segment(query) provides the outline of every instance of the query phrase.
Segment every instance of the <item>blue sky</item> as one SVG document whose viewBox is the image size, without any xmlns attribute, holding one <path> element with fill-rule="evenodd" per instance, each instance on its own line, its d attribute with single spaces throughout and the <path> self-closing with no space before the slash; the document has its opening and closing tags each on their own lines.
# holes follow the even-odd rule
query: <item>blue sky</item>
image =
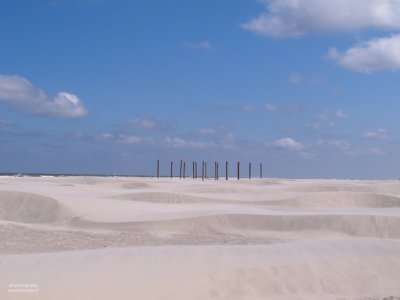
<svg viewBox="0 0 400 300">
<path fill-rule="evenodd" d="M 156 159 L 161 159 L 163 173 L 168 174 L 168 161 L 188 160 L 263 162 L 266 176 L 306 178 L 400 178 L 399 102 L 400 86 L 400 1 L 396 0 L 291 0 L 145 1 L 109 0 L 5 0 L 0 2 L 0 172 L 15 172 L 137 174 L 154 175 Z"/>
</svg>

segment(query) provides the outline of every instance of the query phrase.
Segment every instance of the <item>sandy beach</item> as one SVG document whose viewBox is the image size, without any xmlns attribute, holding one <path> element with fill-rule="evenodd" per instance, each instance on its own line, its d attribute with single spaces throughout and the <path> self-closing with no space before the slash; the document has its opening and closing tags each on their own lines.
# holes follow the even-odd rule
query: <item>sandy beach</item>
<svg viewBox="0 0 400 300">
<path fill-rule="evenodd" d="M 12 177 L 2 176 L 0 182 L 0 299 L 261 299 L 400 299 L 400 181 L 255 179 L 207 181 L 187 179 L 115 177 Z"/>
</svg>

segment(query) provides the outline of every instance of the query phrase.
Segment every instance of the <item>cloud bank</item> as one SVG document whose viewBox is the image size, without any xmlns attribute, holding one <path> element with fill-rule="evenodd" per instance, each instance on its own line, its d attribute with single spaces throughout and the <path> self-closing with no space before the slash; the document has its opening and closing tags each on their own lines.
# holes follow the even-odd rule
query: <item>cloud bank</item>
<svg viewBox="0 0 400 300">
<path fill-rule="evenodd" d="M 337 0 L 333 1 L 319 0 L 260 0 L 266 7 L 266 11 L 262 13 L 248 22 L 242 25 L 243 28 L 266 36 L 275 37 L 299 37 L 314 32 L 344 32 L 371 28 L 385 30 L 395 30 L 400 29 L 400 0 Z"/>
<path fill-rule="evenodd" d="M 87 114 L 87 111 L 78 96 L 65 92 L 60 92 L 56 95 L 52 97 L 48 95 L 43 91 L 35 86 L 25 78 L 14 75 L 0 75 L 0 102 L 4 102 L 14 109 L 27 114 L 46 116 L 65 118 L 72 118 L 81 117 Z"/>
</svg>

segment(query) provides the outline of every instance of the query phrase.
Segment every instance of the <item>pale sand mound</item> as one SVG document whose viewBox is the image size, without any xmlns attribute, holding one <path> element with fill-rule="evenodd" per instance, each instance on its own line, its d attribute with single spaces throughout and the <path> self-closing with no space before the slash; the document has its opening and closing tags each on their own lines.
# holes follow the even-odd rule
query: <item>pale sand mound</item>
<svg viewBox="0 0 400 300">
<path fill-rule="evenodd" d="M 125 189 L 137 189 L 150 187 L 148 186 L 150 185 L 144 182 L 137 181 L 135 182 L 130 182 L 121 184 L 121 187 Z"/>
<path fill-rule="evenodd" d="M 383 299 L 390 296 L 399 296 L 400 290 L 398 271 L 400 267 L 400 241 L 366 239 L 318 241 L 292 244 L 280 244 L 268 246 L 194 247 L 137 247 L 133 248 L 18 255 L 2 256 L 2 266 L 8 273 L 0 271 L 0 282 L 23 283 L 36 283 L 40 289 L 40 293 L 23 295 L 25 299 L 143 299 L 151 300 L 164 299 L 184 300 L 197 299 L 259 300 L 264 299 L 319 299 Z M 8 300 L 6 290 L 0 289 L 0 298 Z"/>
<path fill-rule="evenodd" d="M 365 237 L 390 238 L 400 238 L 400 218 L 391 216 L 346 215 L 246 215 L 233 214 L 229 215 L 218 215 L 204 216 L 182 219 L 134 222 L 93 222 L 78 218 L 72 219 L 71 224 L 80 228 L 94 228 L 118 231 L 157 232 L 166 232 L 184 234 L 240 234 L 245 236 L 252 233 L 269 232 L 273 231 L 307 233 L 312 236 L 311 232 L 330 232 L 354 236 Z"/>
<path fill-rule="evenodd" d="M 234 201 L 227 201 L 210 198 L 195 196 L 177 193 L 159 192 L 148 192 L 144 193 L 135 193 L 118 195 L 113 197 L 115 199 L 121 199 L 125 200 L 145 202 L 152 203 L 174 204 L 207 203 L 219 203 L 224 202 L 224 203 L 228 202 L 237 203 Z"/>
<path fill-rule="evenodd" d="M 400 198 L 396 196 L 390 195 L 370 193 L 360 192 L 320 192 L 308 193 L 300 197 L 278 200 L 249 200 L 251 197 L 233 200 L 197 196 L 188 194 L 164 192 L 146 192 L 144 193 L 133 193 L 114 196 L 111 198 L 126 200 L 152 203 L 173 204 L 189 204 L 193 203 L 218 204 L 232 204 L 263 205 L 291 207 L 298 209 L 318 209 L 341 208 L 373 208 L 396 207 L 400 207 Z M 261 199 L 259 195 L 257 198 Z"/>
<path fill-rule="evenodd" d="M 357 192 L 319 192 L 309 193 L 301 197 L 274 201 L 269 201 L 268 204 L 273 205 L 286 206 L 296 208 L 318 209 L 339 208 L 373 208 L 396 207 L 400 207 L 400 198 L 396 196 L 391 195 Z"/>
<path fill-rule="evenodd" d="M 373 186 L 368 185 L 364 184 L 312 184 L 314 185 L 308 184 L 310 185 L 300 185 L 287 188 L 284 190 L 290 190 L 290 191 L 306 193 L 323 192 L 362 192 L 366 193 L 369 192 L 373 192 Z"/>
<path fill-rule="evenodd" d="M 67 219 L 68 215 L 68 211 L 56 200 L 48 197 L 36 194 L 11 191 L 0 191 L 0 220 L 4 220 L 25 223 L 53 223 Z"/>
<path fill-rule="evenodd" d="M 59 177 L 55 178 L 52 180 L 61 184 L 70 184 L 89 185 L 98 185 L 105 184 L 120 183 L 122 182 L 120 178 L 108 177 L 83 176 L 72 176 L 68 177 Z"/>
<path fill-rule="evenodd" d="M 142 178 L 104 178 L 100 177 L 40 178 L 0 178 L 4 184 L 0 185 L 0 299 L 109 299 L 240 300 L 262 299 L 343 300 L 378 300 L 400 296 L 400 181 L 296 180 L 247 180 L 213 181 Z M 8 284 L 38 284 L 38 293 L 12 294 L 7 291 Z"/>
</svg>

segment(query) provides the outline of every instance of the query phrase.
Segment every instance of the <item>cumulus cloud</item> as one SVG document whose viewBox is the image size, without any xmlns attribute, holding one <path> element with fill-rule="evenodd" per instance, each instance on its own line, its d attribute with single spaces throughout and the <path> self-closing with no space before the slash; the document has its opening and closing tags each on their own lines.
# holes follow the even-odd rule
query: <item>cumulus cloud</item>
<svg viewBox="0 0 400 300">
<path fill-rule="evenodd" d="M 278 140 L 272 143 L 272 147 L 273 146 L 277 148 L 288 150 L 295 151 L 303 150 L 305 147 L 304 145 L 297 141 L 291 138 L 287 137 Z"/>
<path fill-rule="evenodd" d="M 3 102 L 9 105 L 13 108 L 24 113 L 35 115 L 68 118 L 80 117 L 86 115 L 87 111 L 81 101 L 76 95 L 65 92 L 60 92 L 56 95 L 52 97 L 48 95 L 43 91 L 35 86 L 26 79 L 22 77 L 13 75 L 0 75 L 0 102 Z"/>
<path fill-rule="evenodd" d="M 400 29 L 400 0 L 337 0 L 333 1 L 319 0 L 260 0 L 266 7 L 266 11 L 262 13 L 248 22 L 242 25 L 243 28 L 266 36 L 277 37 L 299 37 L 311 32 L 330 32 L 359 30 L 369 28 L 387 30 Z"/>
<path fill-rule="evenodd" d="M 197 42 L 188 42 L 188 41 L 183 43 L 183 46 L 187 48 L 196 49 L 200 49 L 211 50 L 215 48 L 212 43 L 206 40 L 205 41 Z"/>
<path fill-rule="evenodd" d="M 383 129 L 379 129 L 375 131 L 369 131 L 365 132 L 361 135 L 363 138 L 370 139 L 386 139 L 390 136 L 389 135 L 387 131 L 388 130 Z"/>
<path fill-rule="evenodd" d="M 389 37 L 386 37 L 374 39 L 359 44 L 341 53 L 335 48 L 331 48 L 328 52 L 328 57 L 335 61 L 340 65 L 345 68 L 365 73 L 371 73 L 382 70 L 400 70 L 400 34 L 396 34 Z"/>
</svg>

